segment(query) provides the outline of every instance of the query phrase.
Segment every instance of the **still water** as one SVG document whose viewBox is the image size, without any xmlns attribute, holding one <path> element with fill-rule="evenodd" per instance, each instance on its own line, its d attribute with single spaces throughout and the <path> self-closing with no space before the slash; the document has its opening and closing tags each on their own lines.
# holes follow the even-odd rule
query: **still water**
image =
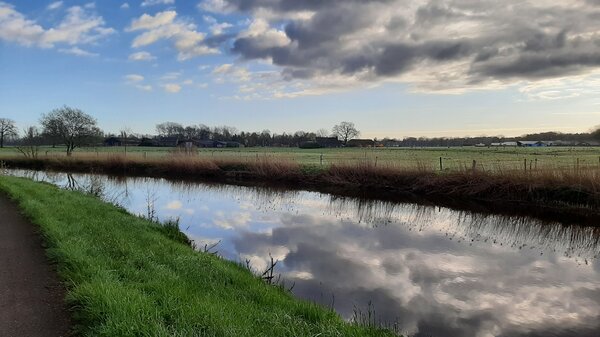
<svg viewBox="0 0 600 337">
<path fill-rule="evenodd" d="M 436 207 L 347 198 L 313 192 L 273 190 L 262 188 L 171 181 L 146 178 L 114 178 L 97 175 L 44 173 L 14 170 L 12 174 L 52 183 L 67 188 L 91 191 L 135 214 L 156 216 L 160 220 L 179 219 L 181 228 L 200 248 L 217 245 L 211 250 L 230 260 L 247 261 L 258 273 L 266 269 L 271 256 L 279 262 L 275 268 L 295 295 L 333 308 L 347 319 L 352 319 L 354 311 L 374 311 L 377 322 L 399 325 L 403 333 L 413 336 L 478 336 L 600 336 L 600 229 L 543 223 L 534 219 L 477 214 Z"/>
</svg>

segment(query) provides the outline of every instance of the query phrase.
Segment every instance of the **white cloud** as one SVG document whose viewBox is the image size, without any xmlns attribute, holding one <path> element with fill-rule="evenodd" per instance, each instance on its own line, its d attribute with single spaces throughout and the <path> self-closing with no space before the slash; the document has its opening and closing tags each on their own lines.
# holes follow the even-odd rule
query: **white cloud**
<svg viewBox="0 0 600 337">
<path fill-rule="evenodd" d="M 152 91 L 153 89 L 154 88 L 150 85 L 135 85 L 136 88 L 143 91 Z"/>
<path fill-rule="evenodd" d="M 102 17 L 89 13 L 83 8 L 78 6 L 70 7 L 62 21 L 55 27 L 45 29 L 34 21 L 28 19 L 22 14 L 14 9 L 12 5 L 0 1 L 0 40 L 14 42 L 26 46 L 36 46 L 44 48 L 51 48 L 58 44 L 66 44 L 70 45 L 87 44 L 95 42 L 102 38 L 115 33 L 114 29 L 105 26 L 105 23 Z"/>
<path fill-rule="evenodd" d="M 183 74 L 180 72 L 169 72 L 167 73 L 161 77 L 161 80 L 166 81 L 172 81 L 177 79 Z"/>
<path fill-rule="evenodd" d="M 153 16 L 147 14 L 143 14 L 139 19 L 133 20 L 131 24 L 127 31 L 145 30 L 149 30 L 157 28 L 172 23 L 177 15 L 176 11 L 163 11 L 165 12 L 160 12 Z"/>
<path fill-rule="evenodd" d="M 92 43 L 103 37 L 115 33 L 114 29 L 104 27 L 105 22 L 102 17 L 87 14 L 84 9 L 78 6 L 74 6 L 67 10 L 68 14 L 57 27 L 48 29 L 45 33 L 42 39 L 42 44 L 51 46 L 56 43 L 79 44 Z"/>
<path fill-rule="evenodd" d="M 217 83 L 231 82 L 238 83 L 249 82 L 252 78 L 252 73 L 247 69 L 243 67 L 236 66 L 232 64 L 224 64 L 214 68 L 212 73 Z"/>
<path fill-rule="evenodd" d="M 98 56 L 99 54 L 86 51 L 78 47 L 73 47 L 69 48 L 64 48 L 57 50 L 60 52 L 77 56 L 89 57 Z"/>
<path fill-rule="evenodd" d="M 164 90 L 169 93 L 177 93 L 181 90 L 181 86 L 178 84 L 173 83 L 169 83 L 164 85 L 163 86 Z"/>
<path fill-rule="evenodd" d="M 204 0 L 198 4 L 198 8 L 201 10 L 217 13 L 229 13 L 233 12 L 236 8 L 228 3 L 228 1 L 224 0 Z"/>
<path fill-rule="evenodd" d="M 48 5 L 47 8 L 49 10 L 55 10 L 59 8 L 63 5 L 63 1 L 57 1 Z"/>
<path fill-rule="evenodd" d="M 148 52 L 142 51 L 143 52 L 138 52 L 130 54 L 128 58 L 131 61 L 148 61 L 156 59 L 157 58 Z"/>
<path fill-rule="evenodd" d="M 214 17 L 210 16 L 204 16 L 204 21 L 210 24 L 209 30 L 210 29 L 212 34 L 215 35 L 221 35 L 229 28 L 233 27 L 233 25 L 229 23 L 225 22 L 223 22 L 219 23 Z"/>
<path fill-rule="evenodd" d="M 143 7 L 158 5 L 170 5 L 175 3 L 175 0 L 146 0 L 141 3 L 142 8 Z"/>
<path fill-rule="evenodd" d="M 131 6 L 127 3 L 123 3 L 120 7 L 122 9 L 129 9 L 130 7 Z"/>
<path fill-rule="evenodd" d="M 15 10 L 13 6 L 0 1 L 0 39 L 7 41 L 15 42 L 26 46 L 39 45 L 43 36 L 45 31 L 42 27 L 31 20 L 26 19 L 23 15 Z"/>
<path fill-rule="evenodd" d="M 142 83 L 145 79 L 145 77 L 141 75 L 137 74 L 128 74 L 123 77 L 125 81 L 125 83 L 134 87 L 139 90 L 146 91 L 152 91 L 153 89 L 152 85 Z"/>
<path fill-rule="evenodd" d="M 140 82 L 144 80 L 144 76 L 137 74 L 129 74 L 123 77 L 129 83 L 135 83 Z"/>
<path fill-rule="evenodd" d="M 203 42 L 206 34 L 196 31 L 196 25 L 182 20 L 176 20 L 177 13 L 174 11 L 162 11 L 153 16 L 152 15 L 144 14 L 137 19 L 134 19 L 126 31 L 145 31 L 133 39 L 132 47 L 137 48 L 150 45 L 160 40 L 171 40 L 178 51 L 178 60 L 186 60 L 198 56 L 218 53 L 218 50 L 203 44 Z"/>
</svg>

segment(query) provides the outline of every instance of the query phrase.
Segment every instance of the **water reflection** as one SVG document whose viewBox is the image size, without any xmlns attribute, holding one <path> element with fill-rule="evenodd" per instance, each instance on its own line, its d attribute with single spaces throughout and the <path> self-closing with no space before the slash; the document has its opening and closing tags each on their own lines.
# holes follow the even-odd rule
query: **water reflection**
<svg viewBox="0 0 600 337">
<path fill-rule="evenodd" d="M 18 175 L 24 175 L 68 188 L 99 192 L 104 198 L 120 205 L 137 214 L 146 214 L 149 200 L 153 200 L 158 219 L 178 217 L 186 234 L 200 246 L 221 241 L 217 248 L 225 258 L 242 261 L 249 259 L 256 270 L 267 268 L 269 254 L 280 260 L 279 271 L 288 282 L 295 282 L 294 294 L 333 307 L 346 318 L 351 318 L 354 308 L 364 309 L 371 301 L 381 322 L 397 322 L 404 332 L 417 336 L 597 336 L 600 332 L 600 230 L 595 228 L 542 223 L 532 219 L 468 213 L 441 208 L 344 198 L 311 192 L 285 191 L 248 187 L 191 183 L 176 183 L 158 179 L 134 178 L 112 178 L 90 175 L 72 175 L 13 171 Z"/>
</svg>

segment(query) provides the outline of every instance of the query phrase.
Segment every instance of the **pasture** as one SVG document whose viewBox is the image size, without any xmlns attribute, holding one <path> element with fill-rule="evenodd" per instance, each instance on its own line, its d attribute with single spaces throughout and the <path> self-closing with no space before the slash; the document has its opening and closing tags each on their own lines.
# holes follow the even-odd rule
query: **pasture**
<svg viewBox="0 0 600 337">
<path fill-rule="evenodd" d="M 490 171 L 521 169 L 555 169 L 600 168 L 600 147 L 549 147 L 527 148 L 508 147 L 490 148 L 465 147 L 433 148 L 356 148 L 310 149 L 263 147 L 248 148 L 200 149 L 193 150 L 193 155 L 205 159 L 250 162 L 254 160 L 267 160 L 296 162 L 303 165 L 328 166 L 332 164 L 354 164 L 366 162 L 380 166 L 407 168 L 418 168 L 428 170 L 440 170 L 440 157 L 442 170 L 453 170 L 472 169 L 474 160 L 477 170 Z M 182 154 L 179 148 L 157 147 L 88 147 L 76 149 L 74 157 L 101 157 L 125 156 L 132 159 L 139 158 L 167 158 L 175 154 Z M 65 156 L 65 150 L 60 147 L 40 147 L 39 158 Z M 22 156 L 15 148 L 7 147 L 0 150 L 0 160 L 4 157 Z"/>
</svg>

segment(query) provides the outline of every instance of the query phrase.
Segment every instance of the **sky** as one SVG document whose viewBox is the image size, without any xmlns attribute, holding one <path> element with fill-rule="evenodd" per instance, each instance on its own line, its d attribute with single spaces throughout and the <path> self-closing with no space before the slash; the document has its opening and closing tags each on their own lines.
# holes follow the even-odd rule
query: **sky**
<svg viewBox="0 0 600 337">
<path fill-rule="evenodd" d="M 245 131 L 269 130 L 276 133 L 328 129 L 342 121 L 354 122 L 363 137 L 452 136 L 502 135 L 513 136 L 542 131 L 585 132 L 600 124 L 600 0 L 450 0 L 446 1 L 426 0 L 246 0 L 40 1 L 0 0 L 0 117 L 16 120 L 19 128 L 37 124 L 41 115 L 64 105 L 76 107 L 97 118 L 100 127 L 111 133 L 125 128 L 138 133 L 153 133 L 155 125 L 168 120 L 184 124 L 229 125 Z"/>
</svg>

